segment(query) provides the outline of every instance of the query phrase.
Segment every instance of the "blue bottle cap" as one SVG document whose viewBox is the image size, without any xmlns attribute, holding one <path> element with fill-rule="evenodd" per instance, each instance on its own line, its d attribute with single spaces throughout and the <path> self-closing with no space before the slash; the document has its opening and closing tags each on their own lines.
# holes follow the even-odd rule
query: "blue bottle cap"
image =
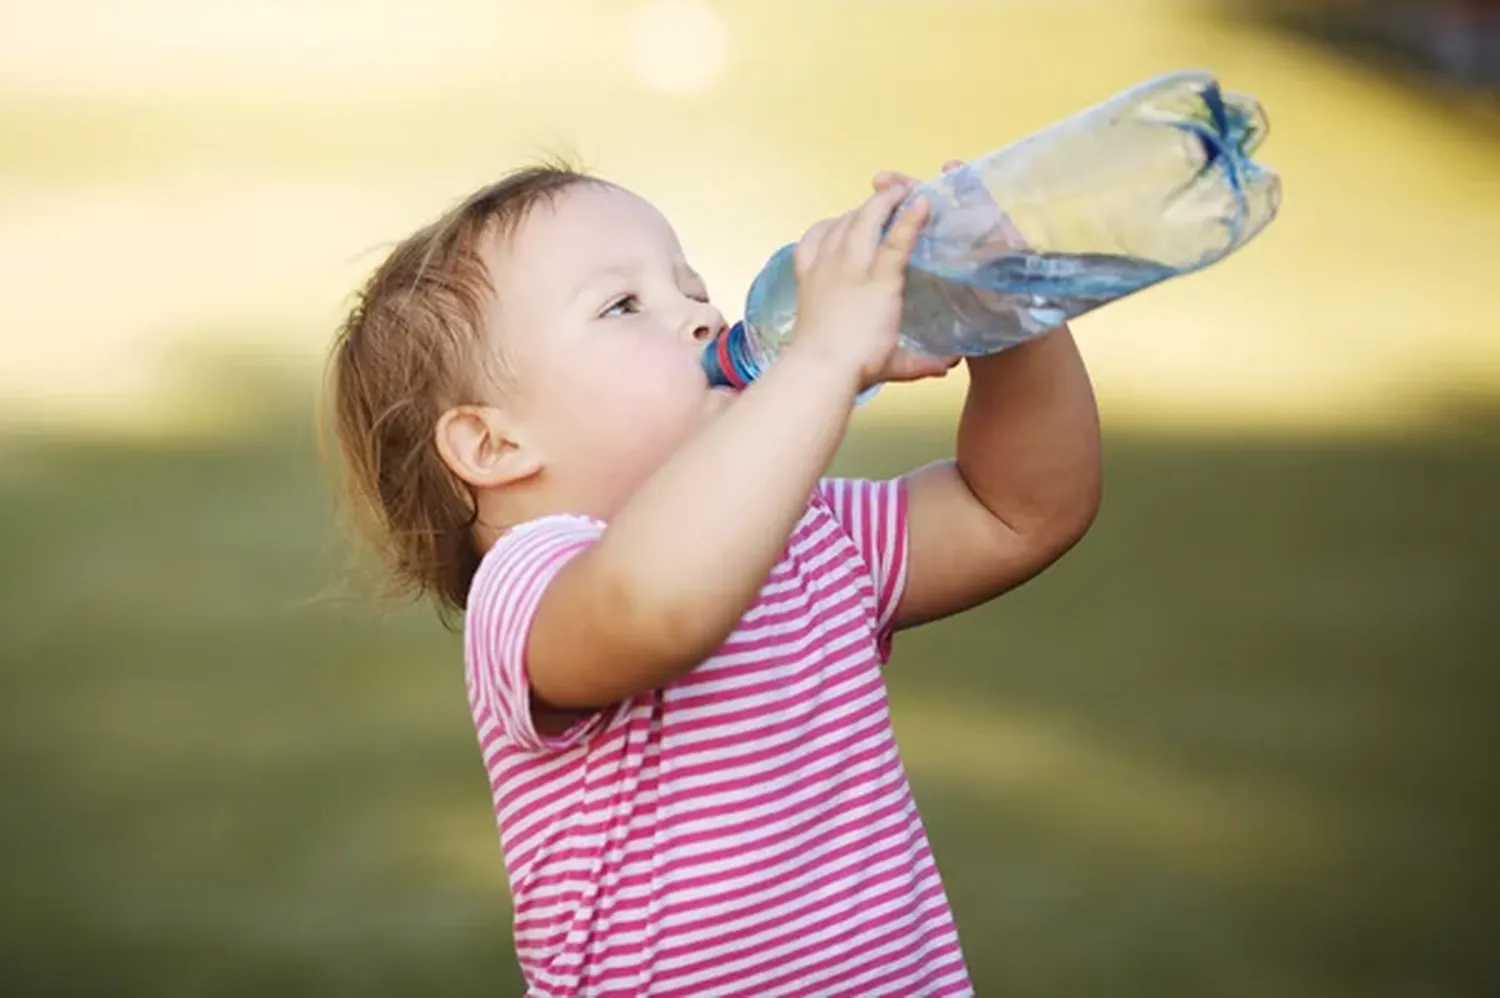
<svg viewBox="0 0 1500 998">
<path fill-rule="evenodd" d="M 742 390 L 748 386 L 750 380 L 740 364 L 736 363 L 735 357 L 738 352 L 735 348 L 743 339 L 746 334 L 742 322 L 736 322 L 708 343 L 700 356 L 700 364 L 711 386 Z"/>
</svg>

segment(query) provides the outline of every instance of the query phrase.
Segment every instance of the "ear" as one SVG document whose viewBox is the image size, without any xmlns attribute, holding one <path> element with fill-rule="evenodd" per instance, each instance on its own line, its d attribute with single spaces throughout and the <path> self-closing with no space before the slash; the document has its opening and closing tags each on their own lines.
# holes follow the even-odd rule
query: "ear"
<svg viewBox="0 0 1500 998">
<path fill-rule="evenodd" d="M 435 440 L 441 459 L 456 476 L 473 488 L 493 488 L 512 484 L 537 474 L 541 469 L 540 455 L 521 441 L 520 435 L 499 409 L 491 406 L 468 405 L 451 408 L 442 414 L 436 426 Z"/>
</svg>

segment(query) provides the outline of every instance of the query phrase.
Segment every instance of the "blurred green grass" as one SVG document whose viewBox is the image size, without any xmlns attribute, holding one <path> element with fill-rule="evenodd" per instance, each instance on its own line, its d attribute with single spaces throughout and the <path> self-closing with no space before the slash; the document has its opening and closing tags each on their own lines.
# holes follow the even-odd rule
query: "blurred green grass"
<svg viewBox="0 0 1500 998">
<path fill-rule="evenodd" d="M 903 636 L 890 674 L 897 725 L 981 995 L 1476 997 L 1493 992 L 1494 830 L 1495 575 L 1500 566 L 1493 497 L 1500 484 L 1500 413 L 1478 411 L 1439 435 L 1394 441 L 1187 439 L 1110 432 L 1107 504 L 1090 538 L 1049 574 L 989 608 Z M 281 401 L 224 440 L 124 443 L 61 435 L 8 438 L 0 465 L 0 765 L 7 808 L 1 825 L 0 980 L 11 995 L 518 995 L 487 787 L 465 709 L 457 642 L 422 608 L 379 612 L 365 600 L 325 595 L 343 576 L 344 552 L 300 389 L 267 383 L 251 394 Z M 837 466 L 841 473 L 888 474 L 944 453 L 949 433 L 939 422 L 861 419 Z"/>
</svg>

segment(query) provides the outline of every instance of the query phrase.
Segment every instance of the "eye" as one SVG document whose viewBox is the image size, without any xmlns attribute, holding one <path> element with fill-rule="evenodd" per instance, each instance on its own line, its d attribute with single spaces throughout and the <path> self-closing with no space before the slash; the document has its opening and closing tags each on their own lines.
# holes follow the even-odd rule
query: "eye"
<svg viewBox="0 0 1500 998">
<path fill-rule="evenodd" d="M 601 317 L 611 317 L 638 313 L 640 309 L 640 300 L 635 294 L 626 294 L 614 300 L 600 313 Z"/>
</svg>

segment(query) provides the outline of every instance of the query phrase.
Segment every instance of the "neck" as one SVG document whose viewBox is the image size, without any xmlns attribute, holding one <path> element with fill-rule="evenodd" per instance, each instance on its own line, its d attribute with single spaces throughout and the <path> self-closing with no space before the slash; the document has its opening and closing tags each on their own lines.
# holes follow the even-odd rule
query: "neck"
<svg viewBox="0 0 1500 998">
<path fill-rule="evenodd" d="M 607 520 L 608 512 L 600 504 L 565 495 L 542 473 L 534 477 L 499 488 L 481 491 L 476 497 L 478 515 L 473 537 L 480 552 L 485 552 L 508 531 L 517 526 L 550 515 L 568 514 L 588 516 L 600 520 Z"/>
</svg>

